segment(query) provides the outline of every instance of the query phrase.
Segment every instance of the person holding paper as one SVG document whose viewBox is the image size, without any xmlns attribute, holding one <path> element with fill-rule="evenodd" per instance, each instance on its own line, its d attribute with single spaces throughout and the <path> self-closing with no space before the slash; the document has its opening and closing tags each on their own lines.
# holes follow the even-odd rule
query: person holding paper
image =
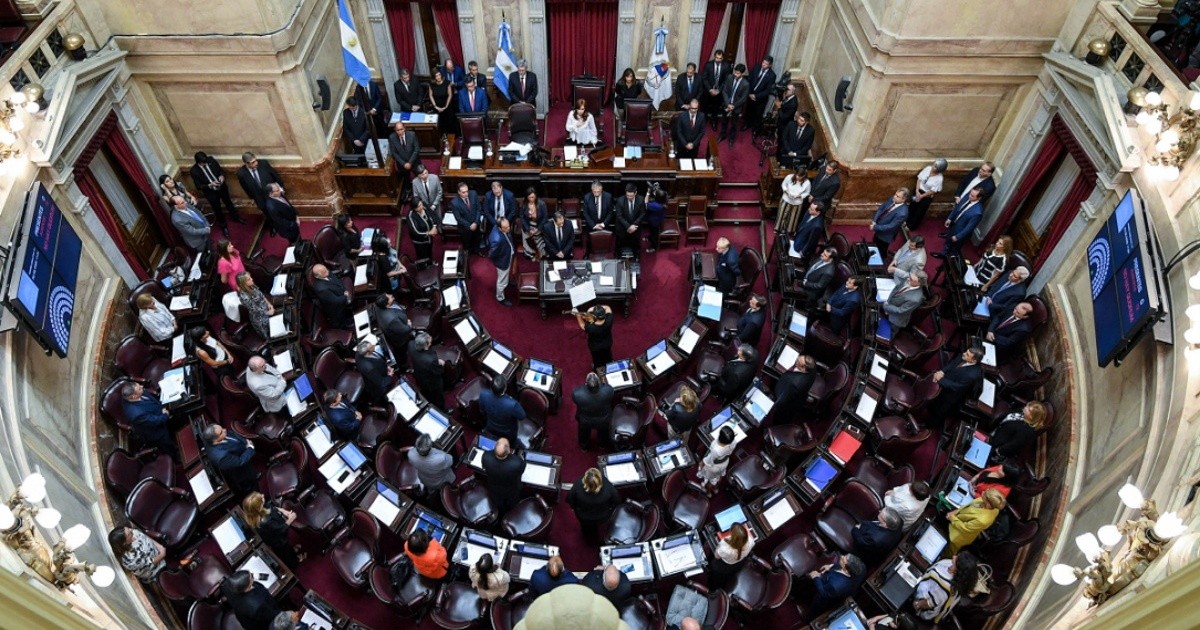
<svg viewBox="0 0 1200 630">
<path fill-rule="evenodd" d="M 851 276 L 829 299 L 817 304 L 817 313 L 827 318 L 832 331 L 840 334 L 852 316 L 853 312 L 861 308 L 863 298 L 860 289 L 863 279 L 859 276 Z"/>
<path fill-rule="evenodd" d="M 208 446 L 206 457 L 217 469 L 229 486 L 235 496 L 241 496 L 258 489 L 258 474 L 251 463 L 255 454 L 254 445 L 241 436 L 229 433 L 223 426 L 213 424 L 204 428 L 203 437 Z"/>
<path fill-rule="evenodd" d="M 918 270 L 923 271 L 927 260 L 927 253 L 925 249 L 925 240 L 923 236 L 916 234 L 912 234 L 906 245 L 898 249 L 887 269 L 888 274 L 892 274 L 895 284 L 900 285 L 906 281 L 911 273 Z"/>
<path fill-rule="evenodd" d="M 482 457 L 482 467 L 487 476 L 486 484 L 489 496 L 496 514 L 502 516 L 519 502 L 522 486 L 521 478 L 526 468 L 526 462 L 521 455 L 513 451 L 509 439 L 500 437 L 492 451 L 485 452 Z"/>
<path fill-rule="evenodd" d="M 178 329 L 178 322 L 173 314 L 167 306 L 158 301 L 148 293 L 143 293 L 137 297 L 136 302 L 139 322 L 155 342 L 161 342 L 172 338 Z"/>
<path fill-rule="evenodd" d="M 565 215 L 560 211 L 556 211 L 552 220 L 543 224 L 541 230 L 546 256 L 552 260 L 564 260 L 568 261 L 573 259 L 573 250 L 575 239 L 575 234 L 573 225 L 565 220 Z"/>
<path fill-rule="evenodd" d="M 277 368 L 267 363 L 263 357 L 256 355 L 248 359 L 245 376 L 247 388 L 257 396 L 264 411 L 268 413 L 275 413 L 281 411 L 286 405 L 286 396 L 287 384 Z"/>
<path fill-rule="evenodd" d="M 892 326 L 893 334 L 897 331 L 908 326 L 911 321 L 912 314 L 925 300 L 924 287 L 928 276 L 922 271 L 914 271 L 908 275 L 908 279 L 906 283 L 892 291 L 882 306 L 885 316 Z"/>
<path fill-rule="evenodd" d="M 956 414 L 968 397 L 979 391 L 983 383 L 984 376 L 982 367 L 979 363 L 984 355 L 984 349 L 979 346 L 972 346 L 963 352 L 961 357 L 945 368 L 934 372 L 932 378 L 940 387 L 940 392 L 932 403 L 929 424 L 940 428 L 945 418 L 952 414 Z"/>
<path fill-rule="evenodd" d="M 727 588 L 729 581 L 741 568 L 753 549 L 757 541 L 750 534 L 749 530 L 744 523 L 734 523 L 728 532 L 718 534 L 720 540 L 714 551 L 714 561 L 710 564 L 707 585 L 710 590 Z"/>
<path fill-rule="evenodd" d="M 598 468 L 588 468 L 577 483 L 573 485 L 567 496 L 567 502 L 574 512 L 580 524 L 584 540 L 590 545 L 600 545 L 599 527 L 606 521 L 616 507 L 621 503 L 621 499 L 612 483 L 604 477 Z"/>
<path fill-rule="evenodd" d="M 418 261 L 432 261 L 433 255 L 433 249 L 432 236 L 438 234 L 438 225 L 435 218 L 427 212 L 427 206 L 425 201 L 418 199 L 408 215 L 408 220 L 410 228 L 409 233 Z M 415 186 L 418 191 L 422 187 L 418 177 L 418 182 Z"/>
<path fill-rule="evenodd" d="M 903 536 L 903 520 L 899 513 L 888 507 L 884 507 L 879 511 L 876 520 L 859 522 L 851 531 L 855 552 L 863 561 L 869 565 L 877 564 L 896 548 Z"/>
<path fill-rule="evenodd" d="M 345 330 L 353 330 L 353 322 L 349 307 L 352 302 L 350 293 L 339 279 L 331 278 L 328 268 L 322 264 L 316 264 L 311 268 L 312 288 L 315 296 L 327 323 L 329 327 Z"/>
<path fill-rule="evenodd" d="M 486 420 L 485 432 L 493 436 L 508 439 L 510 443 L 519 444 L 518 432 L 520 422 L 526 418 L 526 413 L 518 401 L 507 393 L 507 383 L 504 377 L 500 375 L 494 375 L 491 380 L 489 388 L 480 393 L 478 404 L 479 410 Z"/>
<path fill-rule="evenodd" d="M 586 451 L 591 449 L 591 436 L 594 430 L 599 436 L 600 442 L 607 446 L 610 442 L 610 433 L 613 408 L 614 389 L 594 372 L 589 372 L 585 379 L 585 383 L 572 390 L 572 399 L 576 406 L 577 436 L 580 449 Z"/>
<path fill-rule="evenodd" d="M 575 314 L 578 325 L 587 335 L 587 345 L 592 358 L 592 366 L 594 370 L 600 368 L 612 361 L 612 349 L 613 339 L 612 334 L 613 320 L 611 307 L 604 305 L 595 305 L 587 314 L 581 313 Z"/>
<path fill-rule="evenodd" d="M 426 332 L 420 332 L 409 344 L 408 355 L 412 364 L 415 379 L 421 394 L 426 400 L 440 409 L 445 409 L 444 378 L 445 360 L 439 358 L 436 352 L 432 348 L 432 337 Z"/>
<path fill-rule="evenodd" d="M 244 271 L 236 275 L 238 289 L 237 292 L 240 302 L 246 309 L 249 315 L 251 326 L 261 339 L 266 340 L 271 339 L 269 320 L 275 313 L 275 308 L 266 298 L 261 291 L 255 284 L 252 275 Z"/>
<path fill-rule="evenodd" d="M 1035 441 L 1038 432 L 1045 428 L 1048 412 L 1046 405 L 1039 401 L 1029 401 L 1021 411 L 1007 414 L 993 431 L 989 441 L 992 447 L 990 458 L 994 460 L 1020 457 L 1027 447 Z"/>
<path fill-rule="evenodd" d="M 986 336 L 987 341 L 992 342 L 995 346 L 997 364 L 1001 364 L 1019 353 L 1032 330 L 1033 326 L 1029 318 L 1034 308 L 1029 302 L 1020 302 L 1014 307 L 1010 316 L 1004 319 L 992 318 Z"/>
<path fill-rule="evenodd" d="M 805 294 L 804 304 L 816 304 L 828 291 L 836 271 L 837 251 L 835 247 L 825 247 L 821 252 L 820 257 L 809 266 L 802 279 L 800 288 L 804 290 Z"/>
<path fill-rule="evenodd" d="M 241 506 L 247 524 L 256 531 L 262 540 L 284 563 L 290 569 L 295 570 L 306 557 L 300 550 L 300 546 L 293 546 L 288 537 L 289 526 L 296 520 L 296 512 L 268 503 L 262 493 L 255 491 L 247 495 L 243 500 Z"/>
<path fill-rule="evenodd" d="M 510 233 L 512 227 L 508 218 L 501 218 L 492 230 L 488 239 L 488 258 L 496 268 L 497 276 L 495 287 L 495 295 L 497 302 L 506 307 L 512 306 L 512 302 L 504 294 L 509 283 L 514 255 L 514 247 Z"/>
<path fill-rule="evenodd" d="M 176 443 L 168 425 L 170 420 L 168 410 L 155 395 L 147 393 L 141 383 L 131 381 L 123 385 L 121 390 L 123 415 L 133 428 L 133 437 L 142 444 L 156 448 L 178 462 L 180 457 Z"/>
<path fill-rule="evenodd" d="M 450 208 L 457 224 L 464 251 L 469 255 L 480 251 L 482 241 L 483 211 L 477 192 L 470 190 L 468 184 L 464 182 L 460 182 L 457 188 L 458 194 L 451 202 Z"/>
<path fill-rule="evenodd" d="M 734 430 L 726 424 L 722 426 L 707 453 L 698 466 L 696 473 L 704 488 L 707 495 L 711 498 L 719 488 L 719 484 L 729 466 L 729 460 L 736 446 Z"/>
<path fill-rule="evenodd" d="M 434 447 L 432 438 L 423 432 L 417 439 L 413 448 L 408 455 L 408 461 L 416 469 L 421 488 L 427 497 L 440 499 L 440 491 L 442 487 L 454 483 L 456 479 L 454 457 L 442 450 Z"/>
<path fill-rule="evenodd" d="M 801 413 L 807 405 L 808 394 L 816 379 L 816 361 L 809 355 L 803 354 L 798 356 L 793 366 L 780 377 L 774 388 L 775 403 L 774 407 L 775 417 L 779 423 L 795 423 Z"/>
<path fill-rule="evenodd" d="M 715 271 L 718 280 L 717 287 L 720 292 L 728 294 L 733 290 L 740 275 L 740 267 L 738 263 L 738 251 L 731 244 L 728 238 L 720 237 L 716 244 L 717 261 Z"/>
<path fill-rule="evenodd" d="M 109 532 L 108 541 L 113 553 L 122 567 L 143 582 L 152 584 L 159 574 L 166 566 L 165 558 L 167 554 L 166 548 L 145 533 L 130 526 L 115 527 Z"/>
<path fill-rule="evenodd" d="M 573 572 L 567 571 L 560 556 L 556 555 L 550 557 L 544 566 L 534 571 L 530 578 L 528 589 L 531 595 L 535 597 L 542 595 L 563 584 L 576 584 L 580 582 Z"/>
<path fill-rule="evenodd" d="M 913 597 L 912 606 L 918 617 L 923 620 L 939 623 L 949 615 L 962 597 L 970 596 L 977 584 L 979 572 L 977 559 L 968 552 L 963 552 L 936 563 L 925 572 L 917 583 Z"/>
<path fill-rule="evenodd" d="M 885 506 L 894 510 L 901 516 L 905 530 L 911 528 L 923 514 L 929 501 L 932 492 L 929 484 L 923 481 L 916 481 L 888 489 L 883 498 Z"/>
<path fill-rule="evenodd" d="M 630 250 L 635 260 L 640 260 L 641 241 L 640 226 L 645 216 L 646 210 L 644 200 L 638 197 L 636 184 L 628 183 L 625 189 L 625 195 L 616 202 L 615 217 L 617 228 L 616 233 L 617 251 Z"/>
<path fill-rule="evenodd" d="M 364 383 L 363 395 L 358 402 L 359 406 L 383 404 L 386 400 L 386 395 L 393 385 L 394 368 L 389 366 L 382 347 L 369 338 L 361 340 L 356 349 L 356 369 L 362 375 Z"/>
<path fill-rule="evenodd" d="M 877 209 L 868 227 L 873 233 L 873 243 L 878 249 L 881 257 L 886 259 L 891 244 L 900 232 L 908 216 L 908 208 L 909 192 L 907 188 L 898 188 L 890 200 L 882 203 Z"/>
<path fill-rule="evenodd" d="M 611 229 L 613 209 L 613 199 L 611 193 L 606 192 L 598 181 L 593 181 L 591 185 L 591 193 L 583 198 L 583 214 L 584 224 L 587 232 L 606 229 Z"/>
<path fill-rule="evenodd" d="M 835 562 L 808 573 L 813 582 L 815 594 L 806 612 L 810 619 L 817 617 L 856 593 L 867 576 L 866 566 L 861 559 L 852 554 L 840 554 Z"/>
</svg>

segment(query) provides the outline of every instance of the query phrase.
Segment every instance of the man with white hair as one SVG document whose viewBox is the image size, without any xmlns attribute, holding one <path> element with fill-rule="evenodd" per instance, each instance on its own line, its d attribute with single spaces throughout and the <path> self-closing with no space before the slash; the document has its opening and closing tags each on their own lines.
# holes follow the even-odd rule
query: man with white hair
<svg viewBox="0 0 1200 630">
<path fill-rule="evenodd" d="M 632 586 L 627 576 L 613 564 L 598 566 L 584 577 L 581 583 L 590 588 L 597 594 L 608 599 L 618 610 L 632 597 Z"/>
<path fill-rule="evenodd" d="M 1026 281 L 1030 275 L 1030 271 L 1025 266 L 1018 266 L 1010 272 L 1004 281 L 996 282 L 983 299 L 988 308 L 989 317 L 993 320 L 1002 320 L 1010 316 L 1017 304 L 1024 300 L 1026 295 Z"/>
<path fill-rule="evenodd" d="M 514 104 L 520 102 L 534 105 L 538 94 L 538 80 L 535 73 L 527 71 L 527 63 L 525 59 L 517 61 L 517 70 L 508 76 L 508 95 L 510 102 Z"/>
<path fill-rule="evenodd" d="M 264 411 L 272 413 L 281 411 L 286 406 L 285 395 L 287 384 L 277 368 L 267 363 L 262 356 L 252 356 L 247 363 L 248 369 L 245 376 L 247 388 L 257 396 Z"/>
<path fill-rule="evenodd" d="M 902 517 L 895 509 L 888 507 L 883 507 L 879 512 L 876 520 L 861 522 L 852 529 L 852 535 L 855 553 L 868 564 L 873 564 L 883 559 L 898 545 L 903 533 L 904 522 Z"/>
<path fill-rule="evenodd" d="M 382 348 L 376 343 L 370 339 L 364 339 L 357 345 L 356 360 L 356 368 L 363 378 L 365 387 L 363 392 L 367 403 L 372 404 L 382 404 L 386 399 L 386 394 L 391 388 L 394 369 L 388 365 Z"/>
</svg>

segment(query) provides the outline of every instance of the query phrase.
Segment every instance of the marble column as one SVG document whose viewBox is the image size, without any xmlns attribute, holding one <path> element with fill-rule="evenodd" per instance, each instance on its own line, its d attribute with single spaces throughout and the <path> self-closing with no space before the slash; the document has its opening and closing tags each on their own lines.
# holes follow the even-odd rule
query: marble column
<svg viewBox="0 0 1200 630">
<path fill-rule="evenodd" d="M 705 60 L 699 58 L 701 51 L 705 17 L 707 9 L 707 0 L 693 0 L 691 4 L 691 11 L 689 17 L 689 29 L 687 51 L 687 58 L 681 61 L 678 65 L 685 68 L 687 62 L 697 63 L 698 68 L 702 68 Z"/>
<path fill-rule="evenodd" d="M 545 0 L 529 0 L 528 9 L 530 50 L 527 57 L 528 62 L 531 66 L 530 70 L 535 73 L 540 82 L 539 91 L 536 104 L 538 114 L 544 117 L 548 111 L 548 99 L 550 78 L 548 67 L 547 31 L 548 27 L 546 16 Z"/>
<path fill-rule="evenodd" d="M 463 58 L 455 61 L 460 66 L 464 67 L 468 60 L 477 60 L 482 67 L 486 67 L 486 63 L 478 61 L 478 55 L 476 44 L 473 5 L 471 0 L 457 0 L 457 11 L 460 29 L 460 35 Z"/>
<path fill-rule="evenodd" d="M 421 25 L 419 7 L 418 2 L 410 2 L 410 9 L 413 17 L 414 59 L 412 73 L 426 75 L 432 72 L 428 62 L 428 58 L 427 45 L 424 39 L 424 33 Z"/>
<path fill-rule="evenodd" d="M 798 15 L 800 0 L 782 0 L 774 31 L 772 42 L 769 48 L 769 54 L 773 56 L 775 61 L 774 68 L 779 75 L 791 68 L 791 60 L 787 59 L 788 51 L 791 43 L 790 36 L 794 28 Z"/>
<path fill-rule="evenodd" d="M 385 9 L 382 0 L 366 0 L 367 17 L 375 43 L 375 50 L 377 59 L 375 67 L 382 73 L 385 86 L 391 86 L 399 77 L 394 45 L 387 22 Z"/>
<path fill-rule="evenodd" d="M 624 69 L 634 65 L 632 56 L 633 50 L 635 11 L 635 0 L 620 0 L 618 10 L 618 24 L 617 47 L 614 71 L 610 76 L 613 80 L 621 75 Z"/>
</svg>

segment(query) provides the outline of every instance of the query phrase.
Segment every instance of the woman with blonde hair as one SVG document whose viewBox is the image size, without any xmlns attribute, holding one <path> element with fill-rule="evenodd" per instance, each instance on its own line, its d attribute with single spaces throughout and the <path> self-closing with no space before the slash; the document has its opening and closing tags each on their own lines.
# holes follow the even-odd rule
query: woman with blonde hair
<svg viewBox="0 0 1200 630">
<path fill-rule="evenodd" d="M 299 547 L 292 545 L 288 537 L 289 526 L 297 519 L 295 513 L 267 502 L 263 494 L 256 491 L 247 495 L 243 500 L 241 506 L 246 522 L 285 564 L 293 570 L 305 559 L 305 554 L 298 554 Z"/>
<path fill-rule="evenodd" d="M 756 542 L 749 530 L 744 523 L 734 523 L 728 532 L 719 535 L 720 540 L 714 552 L 715 559 L 710 566 L 708 585 L 709 589 L 722 589 L 727 585 L 728 581 L 740 568 L 742 564 L 750 554 Z"/>
<path fill-rule="evenodd" d="M 992 448 L 991 453 L 995 459 L 1006 459 L 1018 457 L 1036 439 L 1037 435 L 1045 426 L 1048 415 L 1047 405 L 1039 401 L 1031 401 L 1025 405 L 1021 411 L 1010 413 L 1004 417 L 992 432 L 990 441 Z"/>
<path fill-rule="evenodd" d="M 677 399 L 665 413 L 667 424 L 667 436 L 671 439 L 681 439 L 685 445 L 690 437 L 691 432 L 698 420 L 700 406 L 698 397 L 695 391 L 688 385 L 683 385 Z"/>
<path fill-rule="evenodd" d="M 997 279 L 1003 277 L 1003 272 L 1007 267 L 1009 257 L 1013 250 L 1013 239 L 1007 235 L 1002 235 L 987 252 L 983 254 L 974 267 L 976 276 L 981 284 L 980 291 L 986 293 Z"/>
<path fill-rule="evenodd" d="M 508 572 L 496 566 L 491 553 L 484 553 L 469 570 L 469 578 L 472 585 L 477 591 L 481 598 L 490 602 L 506 595 L 509 589 L 511 577 Z"/>
<path fill-rule="evenodd" d="M 567 497 L 567 501 L 574 511 L 580 523 L 585 540 L 594 545 L 599 543 L 599 527 L 610 515 L 612 511 L 621 501 L 613 484 L 604 477 L 597 467 L 586 470 L 580 481 L 573 486 Z"/>
<path fill-rule="evenodd" d="M 993 524 L 1000 512 L 1006 505 L 1006 500 L 1002 494 L 993 487 L 983 492 L 981 497 L 972 501 L 962 508 L 947 513 L 947 520 L 949 524 L 949 553 L 954 556 L 962 549 L 972 543 L 988 528 Z"/>
<path fill-rule="evenodd" d="M 174 315 L 167 306 L 158 301 L 148 293 L 143 293 L 136 298 L 139 322 L 155 342 L 161 342 L 173 337 L 178 328 L 178 323 Z"/>
<path fill-rule="evenodd" d="M 240 272 L 236 277 L 238 297 L 249 313 L 250 322 L 256 333 L 265 341 L 270 341 L 269 318 L 275 314 L 275 309 L 255 284 L 251 275 L 247 272 Z"/>
</svg>

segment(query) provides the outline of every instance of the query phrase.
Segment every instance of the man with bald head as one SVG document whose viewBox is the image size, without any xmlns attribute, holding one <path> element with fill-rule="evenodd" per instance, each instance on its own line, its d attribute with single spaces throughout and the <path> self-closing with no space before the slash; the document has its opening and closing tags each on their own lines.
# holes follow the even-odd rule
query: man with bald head
<svg viewBox="0 0 1200 630">
<path fill-rule="evenodd" d="M 613 564 L 599 566 L 585 576 L 581 583 L 590 588 L 597 594 L 608 599 L 618 610 L 632 597 L 632 587 L 628 577 Z"/>
<path fill-rule="evenodd" d="M 285 395 L 287 384 L 279 371 L 275 366 L 268 364 L 264 358 L 256 355 L 250 358 L 247 364 L 247 371 L 245 376 L 247 388 L 257 396 L 264 411 L 272 413 L 281 411 L 286 406 Z"/>
<path fill-rule="evenodd" d="M 1033 311 L 1033 306 L 1028 302 L 1019 302 L 1012 310 L 1011 315 L 1006 318 L 993 318 L 986 336 L 987 341 L 994 343 L 997 363 L 1002 363 L 1018 353 L 1031 332 L 1033 325 L 1029 318 Z"/>
<path fill-rule="evenodd" d="M 482 458 L 482 467 L 487 476 L 487 488 L 495 513 L 502 516 L 518 502 L 521 491 L 521 480 L 526 464 L 519 454 L 514 453 L 508 438 L 499 438 L 492 452 L 485 452 Z"/>
<path fill-rule="evenodd" d="M 352 316 L 349 308 L 352 302 L 350 293 L 338 279 L 331 278 L 328 268 L 321 264 L 316 264 L 311 269 L 313 291 L 328 325 L 333 328 L 348 330 L 352 329 Z"/>
<path fill-rule="evenodd" d="M 566 584 L 576 584 L 580 581 L 572 572 L 567 571 L 561 557 L 557 555 L 550 557 L 546 565 L 534 571 L 530 579 L 529 590 L 534 597 L 542 595 L 559 586 Z"/>
</svg>

